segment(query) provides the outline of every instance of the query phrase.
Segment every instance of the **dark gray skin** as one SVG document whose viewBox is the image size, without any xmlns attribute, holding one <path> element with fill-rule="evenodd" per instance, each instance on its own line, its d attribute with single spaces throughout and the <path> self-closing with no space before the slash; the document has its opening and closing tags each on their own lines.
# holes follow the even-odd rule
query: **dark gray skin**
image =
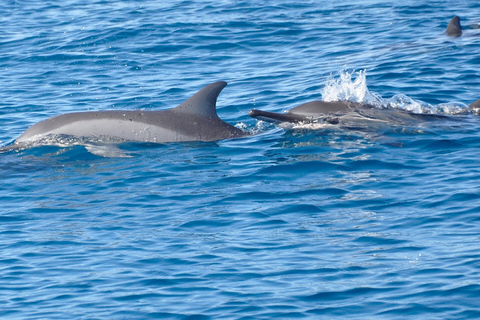
<svg viewBox="0 0 480 320">
<path fill-rule="evenodd" d="M 346 101 L 325 102 L 323 101 L 313 101 L 301 105 L 294 108 L 285 113 L 277 113 L 258 110 L 254 109 L 249 112 L 249 115 L 254 118 L 268 122 L 275 123 L 280 123 L 284 122 L 293 123 L 301 123 L 299 122 L 307 123 L 319 118 L 321 116 L 334 115 L 340 112 L 343 113 L 347 113 L 363 107 L 363 105 L 357 103 Z M 338 123 L 334 118 L 329 118 L 331 122 Z"/>
<path fill-rule="evenodd" d="M 460 23 L 460 19 L 458 16 L 454 16 L 449 23 L 445 32 L 448 36 L 455 37 L 460 37 L 462 34 L 462 27 Z"/>
<path fill-rule="evenodd" d="M 462 26 L 460 22 L 460 18 L 458 16 L 454 16 L 451 20 L 448 25 L 446 31 L 445 29 L 445 34 L 451 37 L 459 37 L 464 36 L 464 32 L 462 31 L 467 30 L 478 29 L 480 28 L 480 24 L 474 24 L 468 25 L 465 27 Z M 478 33 L 472 33 L 469 35 L 478 36 Z"/>
<path fill-rule="evenodd" d="M 368 127 L 375 123 L 385 123 L 391 125 L 408 125 L 423 122 L 444 119 L 451 119 L 446 115 L 424 114 L 418 114 L 399 109 L 392 108 L 380 109 L 367 104 L 363 104 L 347 101 L 336 101 L 332 102 L 318 101 L 313 101 L 298 106 L 285 113 L 279 113 L 263 111 L 254 109 L 249 112 L 250 116 L 256 119 L 276 124 L 286 123 L 301 124 L 316 123 L 337 124 L 348 127 Z M 477 113 L 480 109 L 480 99 L 468 106 L 472 113 Z"/>
<path fill-rule="evenodd" d="M 173 109 L 158 111 L 123 111 L 117 110 L 73 113 L 56 116 L 37 123 L 24 132 L 12 145 L 1 148 L 0 151 L 5 151 L 40 145 L 59 145 L 55 137 L 67 136 L 90 140 L 91 141 L 96 139 L 117 142 L 131 141 L 165 143 L 170 142 L 203 141 L 215 141 L 225 139 L 242 137 L 247 135 L 247 133 L 221 120 L 216 113 L 216 103 L 218 95 L 227 84 L 226 82 L 216 82 L 207 86 L 198 92 L 189 99 Z"/>
</svg>

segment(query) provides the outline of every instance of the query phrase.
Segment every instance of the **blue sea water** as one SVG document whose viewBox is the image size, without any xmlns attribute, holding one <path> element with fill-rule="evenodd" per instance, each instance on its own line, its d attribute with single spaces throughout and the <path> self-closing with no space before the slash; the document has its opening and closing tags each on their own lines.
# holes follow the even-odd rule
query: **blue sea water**
<svg viewBox="0 0 480 320">
<path fill-rule="evenodd" d="M 465 30 L 463 38 L 449 38 L 443 33 L 451 17 L 459 15 L 465 28 L 480 22 L 480 4 L 474 1 L 421 1 L 349 0 L 340 2 L 279 0 L 161 1 L 10 1 L 4 2 L 0 9 L 0 145 L 9 144 L 33 123 L 59 114 L 76 111 L 122 109 L 160 110 L 174 107 L 211 82 L 223 80 L 228 82 L 217 103 L 219 117 L 254 134 L 245 138 L 208 143 L 201 142 L 161 144 L 131 143 L 120 146 L 131 157 L 102 157 L 89 153 L 82 145 L 63 148 L 51 146 L 0 154 L 0 317 L 7 319 L 356 319 L 478 319 L 480 315 L 480 117 L 456 114 L 445 106 L 459 109 L 480 98 L 480 33 L 474 29 Z M 340 128 L 278 128 L 248 117 L 250 108 L 279 112 L 324 96 L 349 93 L 356 99 L 364 93 L 399 102 L 401 108 L 451 113 L 454 121 L 353 131 Z"/>
</svg>

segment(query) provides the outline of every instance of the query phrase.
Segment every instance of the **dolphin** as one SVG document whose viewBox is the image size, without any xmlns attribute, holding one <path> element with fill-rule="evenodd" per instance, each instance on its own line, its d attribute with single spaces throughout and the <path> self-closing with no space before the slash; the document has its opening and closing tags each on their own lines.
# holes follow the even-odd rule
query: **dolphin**
<svg viewBox="0 0 480 320">
<path fill-rule="evenodd" d="M 375 124 L 383 123 L 390 125 L 407 125 L 422 122 L 443 119 L 450 119 L 449 115 L 429 114 L 423 114 L 413 113 L 406 110 L 394 108 L 378 108 L 372 105 L 348 101 L 334 101 L 330 102 L 322 101 L 312 101 L 300 105 L 291 109 L 285 113 L 277 113 L 253 109 L 248 113 L 253 118 L 276 124 L 307 124 L 314 123 L 338 125 L 350 128 L 368 128 Z M 475 114 L 480 111 L 480 99 L 468 106 L 470 111 Z"/>
<path fill-rule="evenodd" d="M 224 139 L 239 138 L 249 134 L 229 124 L 219 118 L 216 112 L 216 105 L 217 97 L 228 83 L 220 81 L 206 86 L 187 100 L 174 108 L 160 111 L 144 110 L 116 110 L 68 113 L 49 118 L 33 125 L 22 134 L 10 145 L 0 148 L 0 151 L 18 150 L 41 145 L 57 145 L 64 146 L 66 141 L 75 144 L 87 144 L 91 142 L 110 142 L 117 143 L 130 141 L 159 143 L 197 141 L 215 141 Z"/>
<path fill-rule="evenodd" d="M 454 16 L 449 23 L 445 32 L 448 36 L 455 37 L 460 37 L 462 34 L 462 27 L 460 23 L 460 19 L 458 16 Z"/>
<path fill-rule="evenodd" d="M 463 30 L 467 30 L 480 29 L 480 24 L 476 23 L 476 24 L 467 25 L 466 27 L 462 26 L 460 22 L 460 18 L 458 16 L 454 16 L 450 21 L 445 32 L 446 35 L 453 37 L 460 37 L 464 35 Z M 478 32 L 473 34 L 469 34 L 471 35 L 478 36 Z"/>
</svg>

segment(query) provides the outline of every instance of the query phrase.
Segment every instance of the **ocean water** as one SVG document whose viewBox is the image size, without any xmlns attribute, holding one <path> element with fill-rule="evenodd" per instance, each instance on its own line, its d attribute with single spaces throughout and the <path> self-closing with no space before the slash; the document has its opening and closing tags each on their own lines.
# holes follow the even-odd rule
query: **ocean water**
<svg viewBox="0 0 480 320">
<path fill-rule="evenodd" d="M 128 143 L 120 147 L 130 157 L 102 157 L 88 152 L 83 146 L 59 147 L 49 146 L 0 154 L 0 319 L 476 319 L 480 318 L 480 118 L 464 113 L 466 105 L 480 98 L 480 30 L 468 29 L 461 38 L 449 38 L 443 33 L 451 17 L 459 15 L 465 28 L 480 23 L 480 4 L 474 1 L 419 1 L 351 0 L 339 2 L 278 0 L 164 1 L 11 1 L 4 2 L 0 9 L 0 145 L 9 144 L 33 123 L 62 113 L 92 110 L 160 110 L 174 107 L 211 82 L 223 80 L 229 83 L 218 98 L 218 114 L 222 119 L 253 134 L 245 138 L 207 143 L 201 142 L 164 144 Z M 405 126 L 396 125 L 350 130 L 334 126 L 281 128 L 249 118 L 250 108 L 280 112 L 310 100 L 339 99 L 389 101 L 409 111 L 452 115 L 449 120 Z"/>
</svg>

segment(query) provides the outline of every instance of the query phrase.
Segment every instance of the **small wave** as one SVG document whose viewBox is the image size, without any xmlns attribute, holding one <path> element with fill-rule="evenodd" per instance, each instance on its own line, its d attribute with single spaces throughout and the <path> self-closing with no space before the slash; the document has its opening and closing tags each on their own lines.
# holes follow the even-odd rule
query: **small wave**
<svg viewBox="0 0 480 320">
<path fill-rule="evenodd" d="M 342 70 L 336 79 L 332 74 L 328 77 L 324 87 L 321 91 L 323 101 L 349 101 L 366 104 L 382 109 L 391 108 L 404 110 L 412 113 L 423 114 L 456 115 L 467 114 L 471 112 L 466 104 L 457 102 L 450 102 L 433 105 L 420 100 L 415 100 L 404 94 L 396 94 L 391 98 L 387 99 L 376 93 L 369 90 L 367 85 L 366 74 L 366 70 L 354 71 Z"/>
<path fill-rule="evenodd" d="M 335 126 L 331 124 L 326 122 L 322 122 L 321 120 L 315 119 L 313 121 L 309 121 L 294 123 L 285 122 L 280 124 L 280 127 L 284 128 L 286 130 L 295 130 L 299 129 L 310 130 L 317 130 L 329 128 L 334 127 Z"/>
<path fill-rule="evenodd" d="M 93 144 L 116 144 L 121 143 L 126 141 L 120 138 L 110 136 L 100 135 L 92 137 L 78 137 L 73 135 L 61 134 L 49 134 L 47 135 L 43 135 L 35 136 L 29 140 L 26 144 L 26 146 L 31 147 L 47 145 L 62 147 L 69 147 L 78 145 Z"/>
</svg>

